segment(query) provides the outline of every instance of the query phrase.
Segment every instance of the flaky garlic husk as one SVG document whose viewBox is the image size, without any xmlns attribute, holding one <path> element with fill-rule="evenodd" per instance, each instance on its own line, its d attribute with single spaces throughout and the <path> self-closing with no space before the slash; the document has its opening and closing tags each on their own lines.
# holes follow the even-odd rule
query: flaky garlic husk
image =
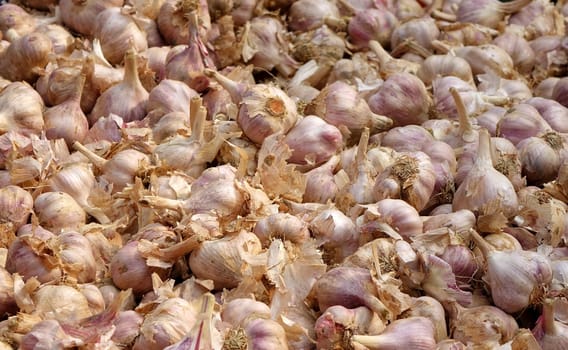
<svg viewBox="0 0 568 350">
<path fill-rule="evenodd" d="M 298 119 L 297 107 L 293 100 L 282 90 L 275 85 L 267 84 L 255 84 L 250 86 L 230 80 L 216 71 L 206 70 L 207 74 L 213 76 L 224 88 L 228 90 L 234 103 L 239 104 L 239 112 L 236 120 L 246 136 L 255 143 L 260 145 L 264 140 L 268 136 L 278 132 L 287 133 L 296 123 Z"/>
<path fill-rule="evenodd" d="M 377 176 L 373 190 L 375 200 L 379 201 L 387 198 L 402 199 L 406 201 L 419 211 L 425 208 L 433 192 L 436 181 L 436 177 L 432 163 L 429 156 L 422 152 L 401 152 L 395 159 L 393 164 L 388 167 L 381 173 Z"/>
<path fill-rule="evenodd" d="M 138 75 L 137 64 L 137 54 L 133 49 L 129 49 L 124 58 L 124 76 L 122 82 L 109 88 L 99 96 L 89 116 L 89 122 L 92 126 L 99 118 L 108 116 L 112 113 L 118 115 L 126 122 L 143 119 L 146 114 L 146 106 L 149 94 L 143 86 Z"/>
<path fill-rule="evenodd" d="M 14 297 L 14 280 L 11 273 L 7 271 L 4 267 L 0 267 L 0 316 L 3 318 L 8 315 L 14 314 L 19 310 L 18 306 Z"/>
</svg>

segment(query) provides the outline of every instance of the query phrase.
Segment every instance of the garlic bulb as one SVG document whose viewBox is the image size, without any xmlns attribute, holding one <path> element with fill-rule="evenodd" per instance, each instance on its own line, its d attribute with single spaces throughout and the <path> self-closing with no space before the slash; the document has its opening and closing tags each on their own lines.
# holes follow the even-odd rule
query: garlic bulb
<svg viewBox="0 0 568 350">
<path fill-rule="evenodd" d="M 402 318 L 417 317 L 426 317 L 431 321 L 435 328 L 434 337 L 437 343 L 448 338 L 448 336 L 445 315 L 445 311 L 441 303 L 432 297 L 426 296 L 423 296 L 413 299 L 411 307 L 402 314 Z"/>
<path fill-rule="evenodd" d="M 311 0 L 298 0 L 293 3 L 288 12 L 288 26 L 290 30 L 297 32 L 306 32 L 312 29 L 319 27 L 324 24 L 326 18 L 338 19 L 340 16 L 336 3 L 328 0 L 323 1 Z"/>
<path fill-rule="evenodd" d="M 296 105 L 290 97 L 283 91 L 274 85 L 264 84 L 255 84 L 251 86 L 247 86 L 241 83 L 237 83 L 214 71 L 206 70 L 206 73 L 213 76 L 224 88 L 228 90 L 234 103 L 239 104 L 239 112 L 236 120 L 246 136 L 255 143 L 260 145 L 268 135 L 279 132 L 286 133 L 295 125 L 298 118 L 298 114 L 296 109 Z"/>
<path fill-rule="evenodd" d="M 270 317 L 271 311 L 269 307 L 265 303 L 248 298 L 237 298 L 222 304 L 221 319 L 225 322 L 235 326 L 240 325 L 246 321 L 246 319 L 252 316 L 261 317 Z"/>
<path fill-rule="evenodd" d="M 288 240 L 294 243 L 299 244 L 307 240 L 310 236 L 307 223 L 295 216 L 287 213 L 276 213 L 260 219 L 256 224 L 253 231 L 264 246 L 268 246 L 270 242 L 274 239 Z"/>
<path fill-rule="evenodd" d="M 305 191 L 303 197 L 303 202 L 308 202 L 327 203 L 329 199 L 333 201 L 339 190 L 339 185 L 335 175 L 334 170 L 339 162 L 339 156 L 333 156 L 325 163 L 313 169 L 306 173 L 307 178 Z"/>
<path fill-rule="evenodd" d="M 508 139 L 516 145 L 522 140 L 532 136 L 536 136 L 542 133 L 548 132 L 552 129 L 545 120 L 541 116 L 536 108 L 526 103 L 520 103 L 511 108 L 508 112 L 499 122 L 497 126 L 497 131 L 498 135 Z"/>
<path fill-rule="evenodd" d="M 413 74 L 403 72 L 390 75 L 386 80 L 379 88 L 377 92 L 368 99 L 368 103 L 371 110 L 375 113 L 391 118 L 394 126 L 402 126 L 410 124 L 420 124 L 428 119 L 428 113 L 431 102 L 424 83 Z"/>
<path fill-rule="evenodd" d="M 492 298 L 496 306 L 509 313 L 516 312 L 524 309 L 530 305 L 541 296 L 552 280 L 552 270 L 548 258 L 541 254 L 533 251 L 520 250 L 506 251 L 499 251 L 490 245 L 476 232 L 472 229 L 471 234 L 479 248 L 483 251 L 484 256 L 486 260 L 486 271 L 484 277 L 485 281 L 489 284 Z"/>
<path fill-rule="evenodd" d="M 199 24 L 200 30 L 199 34 L 201 38 L 206 38 L 208 33 L 211 28 L 211 19 L 207 0 L 190 1 L 186 0 L 165 0 L 159 10 L 156 21 L 160 33 L 168 44 L 173 45 L 187 45 L 190 40 L 187 29 L 188 23 L 194 15 L 199 19 Z"/>
<path fill-rule="evenodd" d="M 466 82 L 473 82 L 473 74 L 469 63 L 464 59 L 460 57 L 449 55 L 431 55 L 422 62 L 416 75 L 423 81 L 425 85 L 431 85 L 434 80 L 437 76 L 454 76 Z"/>
<path fill-rule="evenodd" d="M 134 350 L 160 350 L 182 339 L 185 335 L 189 333 L 197 319 L 197 313 L 189 302 L 184 299 L 177 297 L 173 297 L 160 302 L 152 311 L 145 315 L 144 320 L 140 328 L 140 334 L 136 339 L 132 348 Z"/>
<path fill-rule="evenodd" d="M 518 201 L 515 189 L 507 177 L 493 168 L 491 152 L 491 139 L 487 130 L 483 129 L 479 131 L 479 143 L 477 157 L 473 166 L 466 177 L 455 192 L 452 204 L 454 210 L 466 209 L 480 213 L 487 213 L 493 205 L 507 217 L 512 217 L 518 212 Z"/>
<path fill-rule="evenodd" d="M 28 220 L 33 208 L 33 199 L 30 193 L 17 186 L 10 185 L 0 188 L 0 224 L 7 224 L 14 232 L 29 221 Z"/>
<path fill-rule="evenodd" d="M 243 35 L 243 45 L 241 54 L 244 62 L 252 64 L 257 68 L 268 70 L 276 69 L 282 76 L 287 77 L 291 75 L 296 71 L 298 64 L 289 54 L 289 46 L 285 38 L 282 34 L 285 30 L 284 26 L 277 17 L 273 16 L 265 15 L 254 18 L 245 25 L 245 31 Z"/>
<path fill-rule="evenodd" d="M 0 7 L 0 30 L 2 37 L 7 38 L 9 37 L 8 32 L 9 30 L 14 32 L 18 38 L 19 37 L 31 33 L 35 29 L 37 24 L 36 19 L 21 7 L 15 4 L 5 3 Z"/>
<path fill-rule="evenodd" d="M 49 61 L 49 55 L 53 49 L 52 43 L 48 36 L 39 32 L 32 32 L 14 40 L 6 50 L 0 52 L 0 75 L 6 79 L 13 81 L 20 81 L 24 80 L 31 83 L 36 81 L 38 77 Z"/>
<path fill-rule="evenodd" d="M 198 32 L 198 19 L 194 11 L 189 18 L 189 35 L 190 39 L 187 46 L 177 46 L 170 50 L 166 58 L 165 65 L 166 78 L 181 81 L 197 92 L 201 92 L 205 90 L 209 87 L 209 78 L 202 73 L 205 68 L 214 68 L 214 64 L 209 57 L 207 49 L 201 39 Z"/>
<path fill-rule="evenodd" d="M 486 44 L 478 46 L 470 46 L 458 47 L 454 49 L 455 55 L 468 61 L 474 75 L 486 73 L 497 75 L 504 78 L 509 78 L 514 76 L 514 64 L 510 55 L 504 50 L 498 46 L 491 44 Z"/>
<path fill-rule="evenodd" d="M 353 308 L 365 306 L 376 313 L 383 320 L 387 318 L 390 313 L 383 303 L 377 296 L 377 291 L 368 269 L 352 267 L 335 267 L 325 273 L 322 277 L 317 280 L 312 289 L 311 293 L 317 300 L 320 310 L 325 310 L 335 305 L 340 305 L 349 308 Z"/>
<path fill-rule="evenodd" d="M 329 209 L 321 212 L 310 221 L 310 229 L 319 245 L 322 245 L 331 260 L 340 262 L 348 256 L 354 253 L 357 249 L 359 241 L 359 233 L 356 226 L 353 221 L 342 212 L 337 209 Z"/>
<path fill-rule="evenodd" d="M 134 178 L 138 172 L 145 168 L 150 162 L 148 155 L 133 149 L 125 149 L 114 154 L 112 158 L 107 160 L 94 153 L 76 141 L 72 146 L 89 159 L 93 165 L 101 170 L 102 176 L 108 183 L 112 184 L 112 191 L 116 192 L 120 191 L 129 184 L 134 182 Z"/>
<path fill-rule="evenodd" d="M 21 227 L 18 233 L 18 237 L 12 242 L 8 249 L 6 267 L 7 272 L 17 273 L 25 280 L 34 277 L 43 283 L 60 279 L 63 273 L 45 243 L 54 237 L 53 233 L 44 229 L 40 226 L 34 227 L 30 224 Z"/>
<path fill-rule="evenodd" d="M 60 232 L 70 230 L 77 230 L 86 223 L 86 213 L 81 207 L 71 196 L 64 192 L 47 192 L 38 196 L 35 200 L 34 205 L 34 209 L 41 225 L 54 232 Z"/>
<path fill-rule="evenodd" d="M 568 127 L 566 123 L 568 119 L 568 108 L 555 101 L 551 99 L 540 97 L 534 97 L 524 101 L 537 109 L 539 113 L 543 118 L 555 131 L 559 132 L 564 133 L 568 132 Z"/>
<path fill-rule="evenodd" d="M 390 11 L 385 8 L 371 8 L 360 11 L 357 11 L 353 8 L 351 8 L 355 14 L 350 18 L 347 30 L 350 40 L 355 47 L 359 48 L 363 48 L 368 46 L 370 40 L 375 40 L 384 46 L 388 44 L 393 31 L 399 24 L 398 18 Z M 345 0 L 342 5 L 348 4 Z"/>
<path fill-rule="evenodd" d="M 505 15 L 516 12 L 531 2 L 530 0 L 515 0 L 510 2 L 504 3 L 494 0 L 477 0 L 479 1 L 466 2 L 468 3 L 461 2 L 457 10 L 457 20 L 461 22 L 470 22 L 484 25 L 491 28 L 497 28 L 497 27 L 503 19 Z"/>
<path fill-rule="evenodd" d="M 417 210 L 412 206 L 406 202 L 400 199 L 392 199 L 388 198 L 379 201 L 374 204 L 366 206 L 366 210 L 363 215 L 361 223 L 358 218 L 358 225 L 363 233 L 369 233 L 373 234 L 383 232 L 390 236 L 393 234 L 389 232 L 393 230 L 396 235 L 400 235 L 400 237 L 408 239 L 423 232 L 423 223 Z"/>
<path fill-rule="evenodd" d="M 195 276 L 201 279 L 210 279 L 214 281 L 215 289 L 232 288 L 236 287 L 241 281 L 247 277 L 259 278 L 262 274 L 264 269 L 263 266 L 267 262 L 256 261 L 256 257 L 262 251 L 262 245 L 258 237 L 252 233 L 243 230 L 235 234 L 227 234 L 221 239 L 203 242 L 200 247 L 191 254 L 189 260 L 189 265 Z"/>
<path fill-rule="evenodd" d="M 560 135 L 554 132 L 549 132 L 539 137 L 530 137 L 520 141 L 517 145 L 519 152 L 519 159 L 522 165 L 523 173 L 526 177 L 528 182 L 539 184 L 551 181 L 556 178 L 561 164 L 561 157 L 560 152 L 565 148 L 564 143 Z"/>
<path fill-rule="evenodd" d="M 69 97 L 63 102 L 57 105 L 47 109 L 44 113 L 44 119 L 46 130 L 46 135 L 48 139 L 52 139 L 63 138 L 69 147 L 76 141 L 82 142 L 88 132 L 89 126 L 87 118 L 81 108 L 81 97 L 86 78 L 85 75 L 82 74 L 77 76 L 75 80 L 74 92 L 69 94 Z"/>
<path fill-rule="evenodd" d="M 545 299 L 543 305 L 542 316 L 538 319 L 535 327 L 532 331 L 540 346 L 544 350 L 549 350 L 562 349 L 568 346 L 568 328 L 565 324 L 555 320 L 555 307 L 552 299 Z"/>
<path fill-rule="evenodd" d="M 419 211 L 423 209 L 429 201 L 434 189 L 436 179 L 433 166 L 429 156 L 421 152 L 413 152 L 411 153 L 401 152 L 395 159 L 393 163 L 377 176 L 373 190 L 375 200 L 379 201 L 386 198 L 399 198 L 404 200 L 414 207 Z"/>
<path fill-rule="evenodd" d="M 145 51 L 148 47 L 145 31 L 138 24 L 133 18 L 120 7 L 110 7 L 100 12 L 95 19 L 93 36 L 99 39 L 104 56 L 111 64 L 118 64 L 123 60 L 128 50 L 134 49 L 137 52 Z"/>
<path fill-rule="evenodd" d="M 85 345 L 81 338 L 70 336 L 57 320 L 47 319 L 39 322 L 34 325 L 29 332 L 25 334 L 22 338 L 18 348 L 22 350 L 29 350 L 42 348 L 47 349 L 55 349 L 60 348 L 60 349 L 76 347 Z"/>
<path fill-rule="evenodd" d="M 159 118 L 171 112 L 182 112 L 185 116 L 189 115 L 189 101 L 193 98 L 198 96 L 197 92 L 189 87 L 184 82 L 170 79 L 162 79 L 160 83 L 149 92 L 148 101 L 146 108 L 148 112 L 147 118 L 149 118 L 151 123 L 157 122 Z"/>
<path fill-rule="evenodd" d="M 118 115 L 126 122 L 143 119 L 146 114 L 146 106 L 149 94 L 142 85 L 139 78 L 137 67 L 137 55 L 135 51 L 131 49 L 127 51 L 124 60 L 124 76 L 122 82 L 109 88 L 99 96 L 89 116 L 89 122 L 92 126 L 99 118 L 108 116 L 112 113 Z"/>
<path fill-rule="evenodd" d="M 385 328 L 383 321 L 379 319 L 372 311 L 365 307 L 358 307 L 353 309 L 349 309 L 339 305 L 335 305 L 327 309 L 317 320 L 314 326 L 317 338 L 317 349 L 328 349 L 340 347 L 344 345 L 345 339 L 350 334 L 377 334 Z"/>
<path fill-rule="evenodd" d="M 345 82 L 340 81 L 336 81 L 323 88 L 315 100 L 306 107 L 305 113 L 316 115 L 323 119 L 327 122 L 341 129 L 342 127 L 346 128 L 357 138 L 365 127 L 369 127 L 371 134 L 388 129 L 392 126 L 392 120 L 387 117 L 373 113 L 370 109 L 366 101 L 360 97 L 356 89 Z"/>
<path fill-rule="evenodd" d="M 89 308 L 88 301 L 84 295 L 77 289 L 71 286 L 65 285 L 57 285 L 43 284 L 32 295 L 33 301 L 35 305 L 34 313 L 42 317 L 56 320 L 63 323 L 73 323 L 93 315 Z M 73 308 L 68 306 L 73 304 Z"/>
<path fill-rule="evenodd" d="M 75 40 L 71 33 L 67 29 L 61 25 L 57 24 L 44 24 L 37 27 L 35 31 L 45 34 L 51 41 L 52 43 L 53 52 L 58 55 L 63 55 L 70 54 L 73 48 Z"/>
<path fill-rule="evenodd" d="M 351 344 L 360 344 L 370 350 L 393 350 L 401 348 L 423 350 L 432 350 L 436 349 L 436 341 L 434 337 L 435 327 L 430 320 L 425 317 L 414 316 L 409 318 L 399 319 L 389 324 L 381 334 L 377 335 L 355 335 L 351 336 Z"/>
<path fill-rule="evenodd" d="M 521 74 L 530 74 L 535 64 L 535 53 L 527 41 L 521 36 L 511 33 L 504 33 L 493 40 L 494 44 L 504 49 L 511 57 L 515 66 Z"/>
<path fill-rule="evenodd" d="M 7 315 L 15 314 L 19 308 L 14 297 L 14 281 L 12 275 L 4 267 L 0 267 L 0 314 L 3 318 Z"/>
<path fill-rule="evenodd" d="M 193 251 L 201 245 L 203 240 L 203 235 L 194 235 L 180 242 L 175 243 L 171 243 L 171 239 L 166 239 L 169 232 L 166 227 L 158 224 L 151 224 L 146 226 L 139 232 L 140 238 L 131 240 L 118 250 L 110 262 L 110 269 L 113 282 L 116 286 L 122 289 L 132 288 L 133 293 L 140 294 L 145 293 L 153 289 L 152 275 L 156 274 L 163 279 L 167 278 L 175 261 L 183 256 L 188 254 Z M 152 235 L 160 235 L 157 237 L 152 237 Z"/>
<path fill-rule="evenodd" d="M 83 1 L 69 0 L 60 0 L 59 3 L 61 19 L 65 25 L 74 31 L 89 36 L 93 36 L 95 27 L 96 18 L 99 13 L 108 8 L 123 6 L 125 0 L 87 0 Z"/>
<path fill-rule="evenodd" d="M 428 16 L 418 18 L 413 18 L 404 22 L 394 29 L 391 38 L 391 47 L 395 48 L 407 39 L 411 39 L 421 46 L 429 50 L 432 50 L 432 41 L 438 38 L 440 32 L 434 19 Z"/>
<path fill-rule="evenodd" d="M 449 330 L 452 338 L 468 345 L 483 345 L 494 348 L 511 340 L 519 328 L 518 324 L 514 318 L 500 309 L 494 306 L 487 305 L 465 308 L 460 305 L 455 301 L 446 306 L 446 310 L 449 315 Z"/>
<path fill-rule="evenodd" d="M 296 164 L 308 164 L 311 166 L 317 166 L 329 160 L 334 154 L 338 152 L 343 143 L 343 138 L 339 129 L 316 116 L 308 115 L 298 121 L 289 131 L 285 136 L 284 141 L 292 151 L 292 154 L 288 161 Z"/>
</svg>

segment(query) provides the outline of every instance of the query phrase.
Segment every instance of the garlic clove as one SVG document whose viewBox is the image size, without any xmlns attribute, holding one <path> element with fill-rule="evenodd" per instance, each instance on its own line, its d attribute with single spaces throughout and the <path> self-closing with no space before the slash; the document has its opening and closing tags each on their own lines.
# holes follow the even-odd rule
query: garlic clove
<svg viewBox="0 0 568 350">
<path fill-rule="evenodd" d="M 30 193 L 18 186 L 10 185 L 0 188 L 0 223 L 2 226 L 7 225 L 11 231 L 15 232 L 22 226 L 27 223 L 28 220 L 33 208 L 33 199 Z"/>
</svg>

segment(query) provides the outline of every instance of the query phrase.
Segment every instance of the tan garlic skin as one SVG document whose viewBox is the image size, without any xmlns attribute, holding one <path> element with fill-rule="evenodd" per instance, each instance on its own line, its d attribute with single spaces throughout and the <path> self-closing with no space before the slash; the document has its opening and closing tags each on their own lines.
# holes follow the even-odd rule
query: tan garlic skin
<svg viewBox="0 0 568 350">
<path fill-rule="evenodd" d="M 444 307 L 435 299 L 428 296 L 423 296 L 414 299 L 410 309 L 403 313 L 402 317 L 406 318 L 410 317 L 419 316 L 425 317 L 431 320 L 435 328 L 435 332 L 434 337 L 437 343 L 448 338 Z"/>
<path fill-rule="evenodd" d="M 148 48 L 148 44 L 145 33 L 131 16 L 123 11 L 120 7 L 110 7 L 100 12 L 95 19 L 95 27 L 93 36 L 99 39 L 105 57 L 111 64 L 118 64 L 123 60 L 127 51 L 133 48 L 138 52 L 144 51 Z"/>
<path fill-rule="evenodd" d="M 84 1 L 68 0 L 60 0 L 59 3 L 61 14 L 61 19 L 65 25 L 75 31 L 84 35 L 90 36 L 94 35 L 96 17 L 99 13 L 108 8 L 115 7 L 120 7 L 124 5 L 124 0 L 88 0 Z"/>
<path fill-rule="evenodd" d="M 61 25 L 52 23 L 38 26 L 35 31 L 45 34 L 51 41 L 53 50 L 54 53 L 60 55 L 66 55 L 71 53 L 75 39 L 69 31 Z"/>
<path fill-rule="evenodd" d="M 250 263 L 255 256 L 260 253 L 262 249 L 262 245 L 259 239 L 255 234 L 243 230 L 236 234 L 226 235 L 221 239 L 203 242 L 189 257 L 189 266 L 197 278 L 204 279 L 210 279 L 214 281 L 215 289 L 234 288 L 248 275 L 256 278 L 254 271 L 241 270 L 244 263 Z"/>
<path fill-rule="evenodd" d="M 77 289 L 71 286 L 65 285 L 56 285 L 44 284 L 34 292 L 32 296 L 35 306 L 34 313 L 42 317 L 48 317 L 54 319 L 62 323 L 73 323 L 93 315 L 89 307 L 87 298 Z M 73 308 L 68 306 L 73 304 Z"/>
</svg>

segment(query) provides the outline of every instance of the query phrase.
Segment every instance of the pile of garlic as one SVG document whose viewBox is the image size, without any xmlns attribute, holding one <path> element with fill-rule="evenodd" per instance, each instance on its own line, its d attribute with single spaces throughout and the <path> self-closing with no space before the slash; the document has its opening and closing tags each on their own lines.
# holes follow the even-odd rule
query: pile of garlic
<svg viewBox="0 0 568 350">
<path fill-rule="evenodd" d="M 132 349 L 136 350 L 401 349 L 435 350 L 452 349 L 568 349 L 568 124 L 566 24 L 568 5 L 541 0 L 401 0 L 81 0 L 17 0 L 0 6 L 0 276 L 0 349 Z"/>
</svg>

